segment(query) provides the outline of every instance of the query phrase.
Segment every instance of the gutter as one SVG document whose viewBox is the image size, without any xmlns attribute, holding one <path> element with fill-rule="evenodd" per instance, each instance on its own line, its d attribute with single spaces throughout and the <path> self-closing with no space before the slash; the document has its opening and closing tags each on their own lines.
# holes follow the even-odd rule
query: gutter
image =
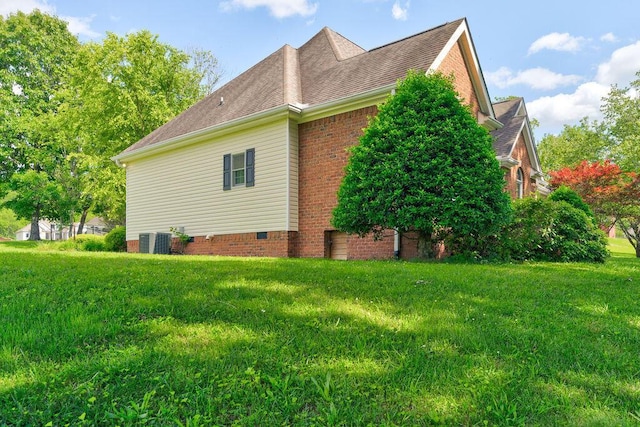
<svg viewBox="0 0 640 427">
<path fill-rule="evenodd" d="M 397 82 L 392 84 L 386 85 L 367 92 L 341 98 L 320 104 L 317 104 L 303 109 L 300 118 L 299 123 L 309 122 L 318 118 L 341 113 L 372 105 L 376 105 L 385 100 L 390 93 L 397 87 Z"/>
<path fill-rule="evenodd" d="M 135 160 L 152 154 L 156 154 L 164 152 L 203 141 L 208 138 L 220 136 L 241 130 L 261 125 L 282 118 L 293 116 L 300 116 L 302 109 L 293 105 L 286 104 L 271 109 L 198 130 L 149 145 L 140 148 L 129 152 L 123 152 L 110 158 L 119 166 L 124 167 L 127 161 Z"/>
</svg>

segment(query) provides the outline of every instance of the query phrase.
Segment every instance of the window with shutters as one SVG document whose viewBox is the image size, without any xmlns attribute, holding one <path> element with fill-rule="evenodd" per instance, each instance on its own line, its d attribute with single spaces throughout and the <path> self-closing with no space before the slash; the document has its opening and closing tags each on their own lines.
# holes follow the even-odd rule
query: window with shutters
<svg viewBox="0 0 640 427">
<path fill-rule="evenodd" d="M 239 187 L 243 186 L 247 187 L 251 187 L 255 185 L 255 149 L 249 149 L 242 153 L 226 154 L 223 157 L 223 190 L 227 191 L 235 187 Z"/>
</svg>

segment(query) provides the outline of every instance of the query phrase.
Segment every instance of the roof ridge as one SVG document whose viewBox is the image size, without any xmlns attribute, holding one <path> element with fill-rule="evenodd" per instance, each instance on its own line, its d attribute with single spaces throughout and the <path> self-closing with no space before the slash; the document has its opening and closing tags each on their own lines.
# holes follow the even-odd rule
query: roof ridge
<svg viewBox="0 0 640 427">
<path fill-rule="evenodd" d="M 519 101 L 523 100 L 523 97 L 512 97 L 512 98 L 500 100 L 492 103 L 494 105 L 500 104 L 508 102 L 512 102 Z"/>
<path fill-rule="evenodd" d="M 366 50 L 334 30 L 327 26 L 326 26 L 321 30 L 327 38 L 335 56 L 338 61 L 342 61 L 366 52 Z"/>
<path fill-rule="evenodd" d="M 465 18 L 461 18 L 456 20 L 442 24 L 432 28 L 419 32 L 391 42 L 371 49 L 367 52 L 372 52 L 407 40 L 413 38 L 442 28 L 452 24 L 458 24 L 467 19 Z"/>
<path fill-rule="evenodd" d="M 283 48 L 283 98 L 284 104 L 297 104 L 301 103 L 302 97 L 301 85 L 300 66 L 298 50 L 287 44 Z"/>
</svg>

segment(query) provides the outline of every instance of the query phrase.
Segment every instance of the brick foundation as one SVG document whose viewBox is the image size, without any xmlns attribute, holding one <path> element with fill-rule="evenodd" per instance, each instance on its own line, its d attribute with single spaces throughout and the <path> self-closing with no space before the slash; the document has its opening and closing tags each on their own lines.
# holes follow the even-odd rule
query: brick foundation
<svg viewBox="0 0 640 427">
<path fill-rule="evenodd" d="M 172 240 L 172 252 L 177 253 L 183 252 L 190 255 L 211 255 L 236 256 L 281 257 L 296 257 L 296 243 L 297 233 L 284 231 L 267 232 L 267 239 L 257 239 L 257 233 L 247 233 L 223 235 L 218 235 L 206 240 L 206 236 L 195 236 L 193 242 L 187 244 L 183 251 L 177 237 Z M 139 252 L 139 243 L 137 240 L 127 241 L 127 252 Z"/>
</svg>

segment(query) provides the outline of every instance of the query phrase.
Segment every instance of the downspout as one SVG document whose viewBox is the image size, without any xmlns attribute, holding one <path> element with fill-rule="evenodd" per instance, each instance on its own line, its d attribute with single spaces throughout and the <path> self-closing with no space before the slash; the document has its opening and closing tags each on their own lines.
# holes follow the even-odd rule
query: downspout
<svg viewBox="0 0 640 427">
<path fill-rule="evenodd" d="M 400 258 L 400 239 L 401 235 L 397 229 L 394 229 L 394 256 L 396 260 Z"/>
</svg>

